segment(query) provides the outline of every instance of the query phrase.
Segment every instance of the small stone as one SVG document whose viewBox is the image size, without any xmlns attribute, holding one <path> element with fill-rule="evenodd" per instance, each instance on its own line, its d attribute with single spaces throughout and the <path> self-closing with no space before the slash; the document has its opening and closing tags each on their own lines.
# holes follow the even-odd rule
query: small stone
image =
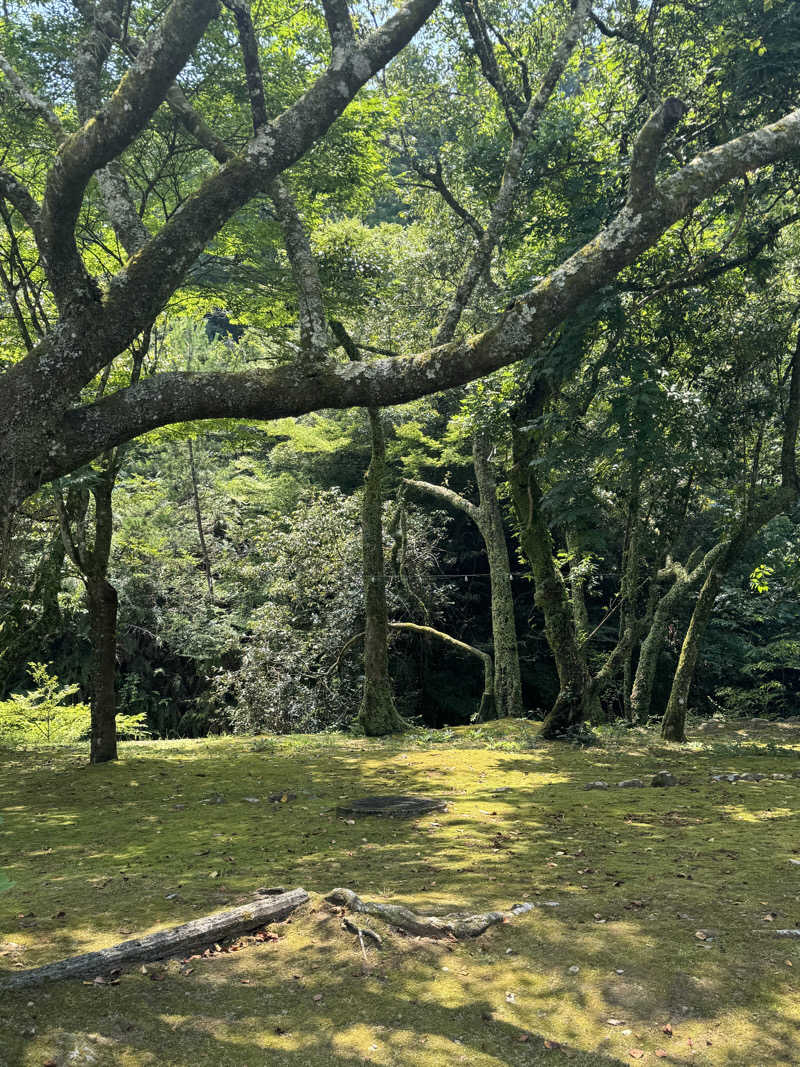
<svg viewBox="0 0 800 1067">
<path fill-rule="evenodd" d="M 746 772 L 737 776 L 738 780 L 743 781 L 753 781 L 757 782 L 762 780 L 765 776 L 756 772 Z"/>
<path fill-rule="evenodd" d="M 774 780 L 779 780 L 783 781 L 786 780 L 790 780 L 791 776 L 786 773 L 773 773 L 770 777 Z"/>
<path fill-rule="evenodd" d="M 800 778 L 800 768 L 795 768 L 791 773 L 792 777 L 795 778 Z"/>
<path fill-rule="evenodd" d="M 800 866 L 800 859 L 796 859 L 790 858 L 789 863 L 796 866 Z"/>
<path fill-rule="evenodd" d="M 607 782 L 600 780 L 587 783 L 584 787 L 585 790 L 602 789 L 608 789 L 609 787 Z"/>
<path fill-rule="evenodd" d="M 573 965 L 568 968 L 568 973 L 573 974 L 578 974 L 580 971 L 580 967 L 577 965 Z"/>
<path fill-rule="evenodd" d="M 669 772 L 665 770 L 660 770 L 653 775 L 650 783 L 652 787 L 666 787 L 675 786 L 677 782 L 674 776 Z"/>
<path fill-rule="evenodd" d="M 644 783 L 641 779 L 633 778 L 633 779 L 625 780 L 618 782 L 618 788 L 640 788 L 644 787 Z"/>
</svg>

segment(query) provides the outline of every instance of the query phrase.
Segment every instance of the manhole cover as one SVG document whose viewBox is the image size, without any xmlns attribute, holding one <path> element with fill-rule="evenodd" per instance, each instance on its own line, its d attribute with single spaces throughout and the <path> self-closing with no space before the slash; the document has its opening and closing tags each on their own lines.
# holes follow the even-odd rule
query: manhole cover
<svg viewBox="0 0 800 1067">
<path fill-rule="evenodd" d="M 340 814 L 353 815 L 372 815 L 398 817 L 412 817 L 435 811 L 447 811 L 447 803 L 440 799 L 412 796 L 391 795 L 360 798 L 339 806 L 336 811 Z"/>
</svg>

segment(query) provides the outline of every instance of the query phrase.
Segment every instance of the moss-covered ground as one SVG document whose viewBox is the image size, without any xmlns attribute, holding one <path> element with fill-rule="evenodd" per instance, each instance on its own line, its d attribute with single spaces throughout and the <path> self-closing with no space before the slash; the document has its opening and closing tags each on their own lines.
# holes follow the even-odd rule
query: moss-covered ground
<svg viewBox="0 0 800 1067">
<path fill-rule="evenodd" d="M 304 886 L 313 897 L 289 922 L 271 927 L 278 940 L 246 940 L 234 951 L 132 969 L 115 985 L 65 982 L 0 998 L 0 1065 L 72 1064 L 320 1067 L 324 1065 L 593 1065 L 624 1063 L 755 1065 L 800 1064 L 800 940 L 779 938 L 775 929 L 800 925 L 800 809 L 800 780 L 712 784 L 712 771 L 790 772 L 800 764 L 800 729 L 735 730 L 700 736 L 684 748 L 663 745 L 651 734 L 636 731 L 587 750 L 540 743 L 532 723 L 503 723 L 381 742 L 335 737 L 267 739 L 239 738 L 123 745 L 120 763 L 91 768 L 78 750 L 0 753 L 0 890 L 0 944 L 0 972 L 29 967 L 197 917 L 248 898 L 262 886 Z M 422 911 L 503 908 L 528 899 L 539 907 L 469 943 L 445 944 L 405 937 L 371 921 L 384 937 L 384 950 L 362 947 L 320 897 L 336 885 Z M 350 824 L 334 810 L 343 797 L 400 792 L 446 797 L 450 810 L 411 821 L 364 818 Z M 667 767 L 680 781 L 674 788 L 583 790 L 586 782 L 647 775 Z"/>
</svg>

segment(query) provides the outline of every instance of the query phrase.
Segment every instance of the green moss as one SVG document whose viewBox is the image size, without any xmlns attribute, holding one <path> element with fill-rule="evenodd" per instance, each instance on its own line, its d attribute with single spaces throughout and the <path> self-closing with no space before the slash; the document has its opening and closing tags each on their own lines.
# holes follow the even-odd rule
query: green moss
<svg viewBox="0 0 800 1067">
<path fill-rule="evenodd" d="M 388 1064 L 413 1065 L 599 1064 L 631 1061 L 628 1050 L 667 1050 L 671 1064 L 800 1063 L 799 944 L 774 937 L 773 928 L 800 925 L 800 851 L 795 825 L 800 780 L 712 785 L 712 771 L 787 771 L 800 755 L 800 731 L 778 728 L 751 736 L 734 730 L 688 747 L 666 746 L 644 730 L 587 750 L 540 743 L 532 723 L 504 721 L 437 734 L 422 733 L 381 741 L 334 736 L 123 743 L 120 763 L 87 768 L 85 753 L 72 750 L 6 753 L 0 778 L 0 865 L 13 885 L 0 895 L 0 967 L 31 966 L 211 912 L 269 885 L 303 886 L 313 894 L 311 904 L 275 930 L 280 939 L 180 965 L 178 960 L 125 974 L 116 986 L 65 983 L 2 998 L 0 1062 L 29 1067 L 43 1063 L 250 1065 Z M 428 944 L 385 931 L 385 951 L 361 948 L 319 897 L 338 884 L 422 910 L 505 907 L 522 900 L 557 901 L 465 945 Z M 447 797 L 451 810 L 413 822 L 364 819 L 350 825 L 334 812 L 341 797 L 404 791 Z M 643 777 L 662 766 L 672 769 L 682 784 L 670 789 L 583 791 L 587 780 Z M 568 1049 L 545 1049 L 544 1038 Z"/>
</svg>

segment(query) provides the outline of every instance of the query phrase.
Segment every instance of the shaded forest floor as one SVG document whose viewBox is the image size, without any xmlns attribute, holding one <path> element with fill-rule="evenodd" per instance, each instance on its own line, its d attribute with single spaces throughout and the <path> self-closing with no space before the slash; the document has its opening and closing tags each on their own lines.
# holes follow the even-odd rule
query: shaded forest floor
<svg viewBox="0 0 800 1067">
<path fill-rule="evenodd" d="M 743 1065 L 800 1064 L 800 941 L 776 937 L 775 929 L 800 926 L 800 843 L 800 780 L 712 783 L 712 772 L 790 772 L 800 765 L 800 729 L 787 726 L 699 735 L 683 750 L 638 730 L 590 750 L 540 743 L 534 724 L 508 722 L 378 742 L 330 736 L 124 744 L 120 763 L 90 769 L 78 750 L 0 753 L 0 884 L 15 883 L 0 894 L 0 972 L 97 948 L 238 903 L 263 886 L 305 887 L 313 899 L 289 921 L 271 928 L 278 940 L 245 940 L 238 950 L 133 969 L 116 986 L 69 982 L 1 997 L 0 1065 L 76 1064 L 318 1067 L 322 1065 L 592 1065 L 630 1063 Z M 384 950 L 363 950 L 320 896 L 338 885 L 422 911 L 504 908 L 527 899 L 541 906 L 473 942 L 450 945 L 402 936 L 371 920 L 384 937 Z M 409 821 L 362 818 L 351 825 L 334 810 L 343 798 L 401 792 L 445 797 L 450 811 Z M 663 767 L 677 775 L 677 787 L 584 791 L 586 782 L 643 777 Z"/>
</svg>

